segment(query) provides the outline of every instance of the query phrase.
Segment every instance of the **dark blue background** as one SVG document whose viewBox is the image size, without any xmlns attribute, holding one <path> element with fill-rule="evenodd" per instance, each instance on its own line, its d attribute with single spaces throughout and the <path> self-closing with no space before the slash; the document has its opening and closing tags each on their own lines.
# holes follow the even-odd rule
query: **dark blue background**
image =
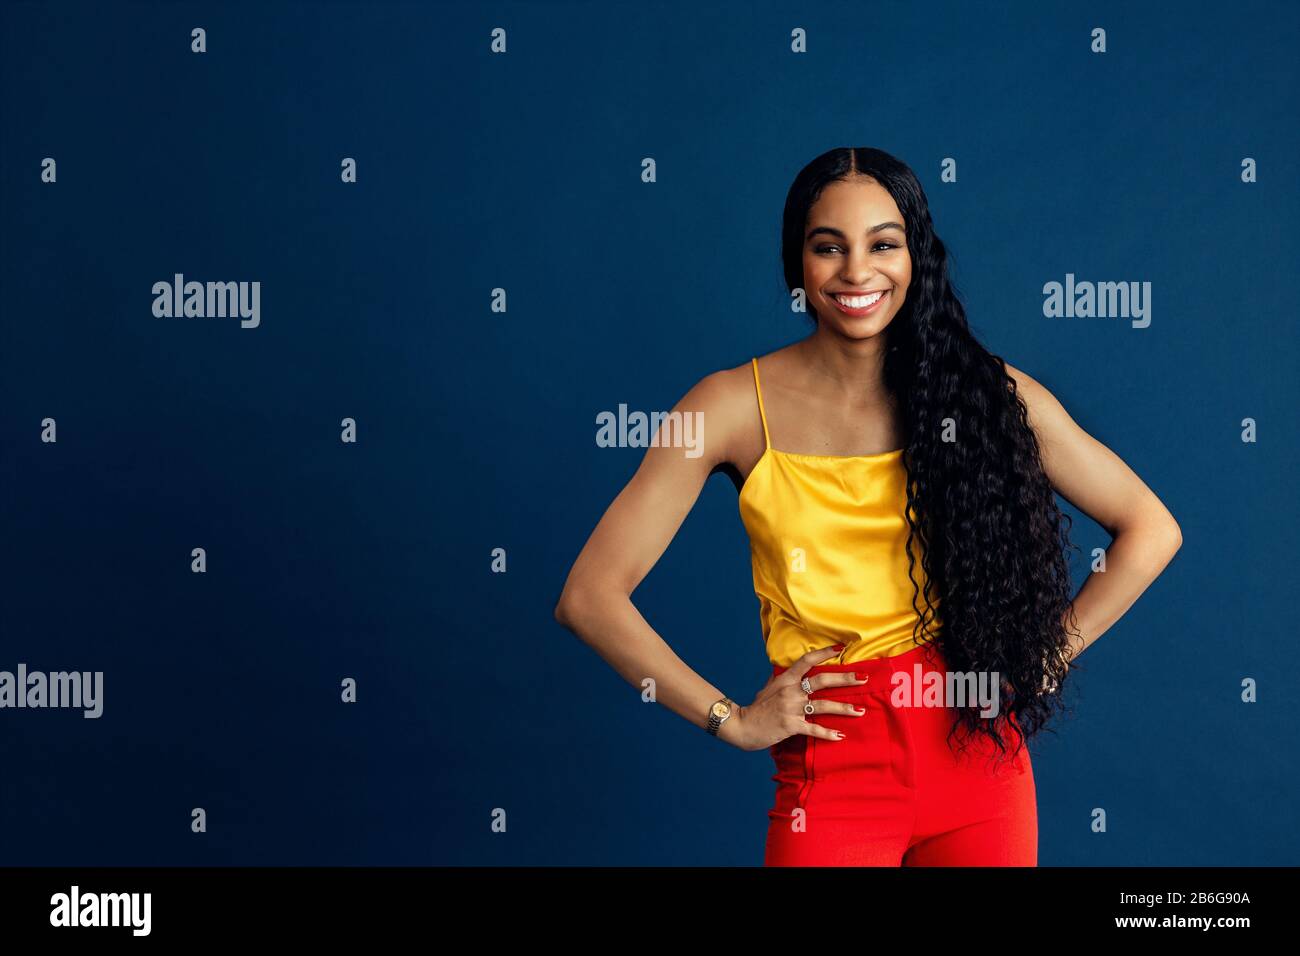
<svg viewBox="0 0 1300 956">
<path fill-rule="evenodd" d="M 833 145 L 877 145 L 913 165 L 926 188 L 974 328 L 990 349 L 1047 384 L 1081 425 L 1132 465 L 1179 519 L 1186 542 L 1171 567 L 1081 661 L 1073 719 L 1035 744 L 1043 864 L 1288 864 L 1297 862 L 1294 595 L 1297 195 L 1297 6 L 1288 3 L 1176 4 L 609 4 L 593 4 L 22 4 L 4 8 L 2 44 L 3 362 L 0 669 L 103 670 L 106 712 L 0 710 L 0 862 L 14 864 L 760 864 L 771 793 L 771 758 L 721 745 L 664 708 L 652 706 L 550 616 L 570 562 L 642 453 L 595 446 L 599 410 L 668 408 L 701 376 L 790 342 L 806 328 L 787 308 L 776 244 L 784 194 L 799 167 Z M 707 679 L 747 703 L 768 675 L 734 487 L 719 475 L 634 599 L 651 624 Z M 263 322 L 153 318 L 151 285 L 178 271 L 195 280 L 261 280 Z M 1042 286 L 1070 272 L 1082 279 L 1152 282 L 1153 323 L 1042 317 Z M 1071 509 L 1084 555 L 1109 542 L 1100 528 Z M 791 28 L 808 29 L 809 54 L 789 52 Z M 1259 680 L 1259 703 L 1239 702 L 1242 677 Z M 343 156 L 359 160 L 359 183 L 339 182 Z M 359 443 L 339 442 L 341 418 L 358 419 Z M 489 54 L 490 30 L 508 30 L 508 54 Z M 341 705 L 339 682 L 358 679 L 359 703 Z M 190 550 L 207 548 L 208 574 L 190 573 Z M 1239 182 L 1244 156 L 1259 161 L 1259 183 Z M 43 417 L 58 419 L 58 444 L 38 440 Z M 1109 53 L 1089 52 L 1094 26 L 1107 28 Z M 208 53 L 190 53 L 192 27 L 207 28 Z M 191 808 L 207 808 L 209 832 L 190 832 Z M 494 547 L 508 549 L 508 573 L 489 573 Z M 957 158 L 959 182 L 938 181 L 943 158 Z M 640 182 L 642 157 L 658 160 L 658 183 Z M 45 156 L 58 160 L 58 184 L 39 182 Z M 1240 441 L 1242 418 L 1259 421 L 1259 443 Z M 508 833 L 489 832 L 492 808 L 508 811 Z M 1108 833 L 1089 832 L 1093 807 L 1108 811 Z M 496 286 L 508 289 L 508 313 L 488 309 Z"/>
</svg>

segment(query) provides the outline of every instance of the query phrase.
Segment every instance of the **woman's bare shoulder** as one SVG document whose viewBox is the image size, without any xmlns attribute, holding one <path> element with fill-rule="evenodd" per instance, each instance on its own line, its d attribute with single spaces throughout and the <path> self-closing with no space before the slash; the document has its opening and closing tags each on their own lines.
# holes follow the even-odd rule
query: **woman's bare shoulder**
<svg viewBox="0 0 1300 956">
<path fill-rule="evenodd" d="M 710 448 L 716 461 L 734 461 L 737 456 L 746 454 L 756 435 L 761 444 L 762 435 L 752 363 L 748 359 L 743 364 L 714 371 L 703 376 L 686 394 L 677 405 L 677 410 L 702 414 Z"/>
<path fill-rule="evenodd" d="M 1028 373 L 1012 365 L 1003 358 L 1002 363 L 1010 381 L 1014 383 L 1016 394 L 1022 398 L 1030 415 L 1031 419 L 1045 417 L 1049 418 L 1063 410 L 1055 396 L 1040 382 Z"/>
<path fill-rule="evenodd" d="M 679 407 L 684 411 L 701 411 L 719 419 L 719 424 L 742 417 L 747 404 L 753 402 L 755 393 L 752 365 L 748 361 L 742 365 L 717 370 L 706 374 L 695 383 L 681 400 Z"/>
<path fill-rule="evenodd" d="M 747 439 L 754 426 L 758 428 L 758 436 L 762 436 L 757 399 L 759 388 L 766 389 L 768 383 L 786 378 L 797 364 L 796 343 L 754 357 L 737 366 L 716 371 L 702 378 L 692 390 L 697 400 L 709 403 L 723 423 L 738 428 Z M 757 383 L 754 365 L 755 358 L 758 364 Z"/>
</svg>

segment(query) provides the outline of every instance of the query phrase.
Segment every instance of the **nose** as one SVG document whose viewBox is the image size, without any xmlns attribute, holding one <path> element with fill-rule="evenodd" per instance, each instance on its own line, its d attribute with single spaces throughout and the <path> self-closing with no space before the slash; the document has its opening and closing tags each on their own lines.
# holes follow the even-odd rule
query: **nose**
<svg viewBox="0 0 1300 956">
<path fill-rule="evenodd" d="M 864 286 L 876 274 L 876 270 L 870 266 L 869 250 L 859 247 L 850 252 L 843 260 L 844 265 L 840 277 L 845 284 L 857 288 Z"/>
</svg>

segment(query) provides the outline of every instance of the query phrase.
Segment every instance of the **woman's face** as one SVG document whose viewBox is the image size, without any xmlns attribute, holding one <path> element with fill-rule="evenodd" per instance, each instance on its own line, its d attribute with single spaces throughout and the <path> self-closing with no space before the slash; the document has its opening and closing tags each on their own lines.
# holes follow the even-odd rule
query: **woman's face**
<svg viewBox="0 0 1300 956">
<path fill-rule="evenodd" d="M 824 326 L 846 338 L 860 340 L 872 338 L 887 328 L 904 303 L 911 277 L 911 260 L 906 241 L 903 218 L 889 192 L 873 179 L 856 176 L 829 184 L 809 212 L 803 252 L 804 281 L 808 304 Z"/>
</svg>

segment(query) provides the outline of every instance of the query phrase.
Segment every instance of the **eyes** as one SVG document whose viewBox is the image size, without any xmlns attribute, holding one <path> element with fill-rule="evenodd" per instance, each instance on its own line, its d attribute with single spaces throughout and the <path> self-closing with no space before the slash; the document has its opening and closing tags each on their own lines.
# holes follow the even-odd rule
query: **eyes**
<svg viewBox="0 0 1300 956">
<path fill-rule="evenodd" d="M 829 254 L 833 250 L 838 250 L 842 251 L 842 247 L 836 244 L 820 244 L 813 249 L 815 253 L 821 255 Z M 874 252 L 880 249 L 889 250 L 900 248 L 899 244 L 888 241 L 881 241 L 872 246 L 872 251 Z"/>
</svg>

